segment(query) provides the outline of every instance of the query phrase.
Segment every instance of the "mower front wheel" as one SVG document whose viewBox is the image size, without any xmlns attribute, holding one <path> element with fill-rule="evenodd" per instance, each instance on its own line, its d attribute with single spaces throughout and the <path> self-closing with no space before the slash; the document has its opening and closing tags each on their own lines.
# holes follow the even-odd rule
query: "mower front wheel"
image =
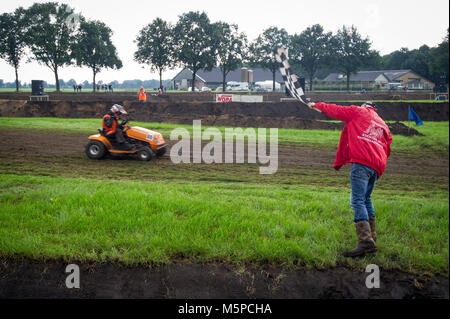
<svg viewBox="0 0 450 319">
<path fill-rule="evenodd" d="M 159 157 L 163 156 L 166 152 L 167 148 L 167 146 L 163 146 L 165 147 L 162 147 L 157 150 L 156 151 L 156 155 Z"/>
<path fill-rule="evenodd" d="M 90 141 L 86 146 L 86 154 L 89 158 L 94 159 L 101 159 L 105 156 L 107 152 L 106 148 L 103 143 L 93 140 L 95 141 Z"/>
<path fill-rule="evenodd" d="M 153 151 L 148 147 L 144 147 L 140 149 L 139 149 L 137 153 L 137 158 L 141 161 L 149 161 L 152 159 L 153 155 Z"/>
</svg>

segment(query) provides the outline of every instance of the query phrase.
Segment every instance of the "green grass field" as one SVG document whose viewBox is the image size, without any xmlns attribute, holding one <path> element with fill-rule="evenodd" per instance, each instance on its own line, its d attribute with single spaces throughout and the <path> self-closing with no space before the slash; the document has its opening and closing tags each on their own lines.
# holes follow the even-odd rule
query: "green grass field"
<svg viewBox="0 0 450 319">
<path fill-rule="evenodd" d="M 367 264 L 374 263 L 388 269 L 396 269 L 414 273 L 449 275 L 449 209 L 448 176 L 429 177 L 425 168 L 412 167 L 412 173 L 386 174 L 379 182 L 373 196 L 379 228 L 378 253 L 355 260 L 342 257 L 342 252 L 356 244 L 349 199 L 350 193 L 347 172 L 334 173 L 330 163 L 328 167 L 294 165 L 283 167 L 273 176 L 259 176 L 254 165 L 174 165 L 166 162 L 142 163 L 135 161 L 92 161 L 79 154 L 74 158 L 39 157 L 25 151 L 16 157 L 6 151 L 0 153 L 0 256 L 15 258 L 23 256 L 39 260 L 58 259 L 96 262 L 115 261 L 131 264 L 163 263 L 175 261 L 245 263 L 273 263 L 290 267 L 304 266 L 324 269 L 338 265 L 363 269 Z M 425 122 L 425 126 L 416 128 L 427 136 L 411 137 L 394 136 L 393 151 L 398 158 L 435 158 L 431 161 L 448 160 L 449 122 Z M 47 132 L 81 135 L 95 133 L 100 123 L 99 119 L 0 118 L 0 138 L 6 130 L 26 130 L 36 135 Z M 340 131 L 296 130 L 279 129 L 280 145 L 306 146 L 316 149 L 336 149 Z M 166 136 L 176 127 L 193 128 L 188 126 L 157 123 L 133 123 L 160 131 Z"/>
<path fill-rule="evenodd" d="M 192 261 L 261 262 L 274 262 L 289 265 L 303 265 L 323 268 L 343 263 L 357 266 L 372 263 L 409 271 L 424 271 L 444 273 L 448 270 L 448 198 L 444 193 L 431 199 L 418 196 L 392 196 L 391 192 L 377 193 L 375 204 L 379 218 L 380 238 L 379 253 L 361 260 L 346 260 L 340 255 L 343 248 L 354 245 L 354 232 L 349 218 L 348 189 L 340 187 L 325 187 L 301 185 L 291 186 L 275 186 L 198 182 L 194 183 L 109 181 L 90 179 L 3 175 L 0 182 L 1 187 L 0 200 L 1 206 L 0 253 L 5 256 L 23 255 L 34 258 L 60 258 L 85 261 L 120 261 L 128 263 L 166 262 L 186 258 Z"/>
</svg>

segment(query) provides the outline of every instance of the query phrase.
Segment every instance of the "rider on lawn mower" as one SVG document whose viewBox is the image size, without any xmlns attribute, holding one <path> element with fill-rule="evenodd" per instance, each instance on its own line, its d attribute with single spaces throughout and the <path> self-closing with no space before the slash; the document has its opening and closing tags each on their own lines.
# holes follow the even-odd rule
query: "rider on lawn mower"
<svg viewBox="0 0 450 319">
<path fill-rule="evenodd" d="M 122 115 L 127 115 L 127 113 L 123 106 L 116 104 L 114 104 L 111 108 L 106 115 L 104 115 L 102 124 L 104 131 L 105 136 L 110 142 L 114 147 L 120 150 L 130 150 L 134 149 L 134 146 L 126 141 L 124 137 L 123 129 L 124 121 L 120 125 L 118 122 Z"/>
</svg>

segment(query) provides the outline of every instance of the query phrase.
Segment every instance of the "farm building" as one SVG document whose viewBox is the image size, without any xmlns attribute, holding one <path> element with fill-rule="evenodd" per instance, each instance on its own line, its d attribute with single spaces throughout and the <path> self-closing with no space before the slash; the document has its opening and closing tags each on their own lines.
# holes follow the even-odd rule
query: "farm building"
<svg viewBox="0 0 450 319">
<path fill-rule="evenodd" d="M 395 82 L 399 83 L 403 86 L 406 86 L 411 89 L 433 89 L 435 85 L 434 83 L 410 70 L 383 70 L 384 74 L 389 78 L 391 82 Z"/>
<path fill-rule="evenodd" d="M 190 69 L 186 68 L 185 68 L 179 72 L 171 81 L 171 89 L 187 89 L 187 88 L 192 86 L 192 79 L 193 73 Z M 199 76 L 198 72 L 196 75 L 195 83 L 195 87 L 200 89 L 201 87 L 205 86 L 205 81 L 206 80 Z"/>
<path fill-rule="evenodd" d="M 361 83 L 363 87 L 368 88 L 373 88 L 377 86 L 381 88 L 388 87 L 389 79 L 382 71 L 361 71 L 357 73 L 350 76 L 350 82 L 356 82 Z M 323 80 L 326 82 L 346 82 L 346 76 L 342 74 L 336 73 L 331 73 Z"/>
<path fill-rule="evenodd" d="M 259 68 L 250 69 L 243 67 L 234 71 L 230 71 L 227 75 L 226 82 L 234 81 L 237 82 L 247 82 L 251 84 L 256 82 L 273 81 L 273 75 L 271 71 Z M 217 66 L 210 71 L 199 70 L 196 75 L 195 87 L 200 89 L 205 86 L 212 88 L 216 88 L 222 85 L 223 76 L 221 71 Z M 192 80 L 192 70 L 185 68 L 177 74 L 172 80 L 172 87 L 175 89 L 184 89 L 191 86 Z M 277 70 L 275 77 L 275 81 L 281 84 L 284 83 L 280 72 Z"/>
<path fill-rule="evenodd" d="M 373 88 L 377 87 L 382 88 L 389 88 L 389 83 L 398 83 L 399 85 L 406 86 L 411 89 L 431 89 L 434 87 L 434 83 L 408 69 L 409 70 L 390 70 L 368 71 L 360 71 L 350 76 L 350 82 L 361 84 L 361 87 L 368 88 Z M 338 73 L 331 73 L 323 81 L 328 82 L 337 83 L 342 82 L 346 82 L 346 76 Z"/>
</svg>

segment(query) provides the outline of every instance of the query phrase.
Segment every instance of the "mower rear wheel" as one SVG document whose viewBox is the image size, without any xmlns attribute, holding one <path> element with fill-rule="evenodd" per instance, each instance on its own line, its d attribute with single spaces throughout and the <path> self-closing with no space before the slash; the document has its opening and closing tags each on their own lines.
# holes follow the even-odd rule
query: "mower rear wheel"
<svg viewBox="0 0 450 319">
<path fill-rule="evenodd" d="M 137 153 L 137 158 L 142 161 L 149 161 L 152 159 L 153 155 L 153 151 L 148 147 L 144 147 L 140 149 L 139 149 Z"/>
<path fill-rule="evenodd" d="M 90 141 L 86 146 L 86 154 L 89 158 L 94 159 L 101 159 L 105 156 L 107 152 L 106 148 L 103 143 L 93 140 L 95 141 Z"/>
</svg>

